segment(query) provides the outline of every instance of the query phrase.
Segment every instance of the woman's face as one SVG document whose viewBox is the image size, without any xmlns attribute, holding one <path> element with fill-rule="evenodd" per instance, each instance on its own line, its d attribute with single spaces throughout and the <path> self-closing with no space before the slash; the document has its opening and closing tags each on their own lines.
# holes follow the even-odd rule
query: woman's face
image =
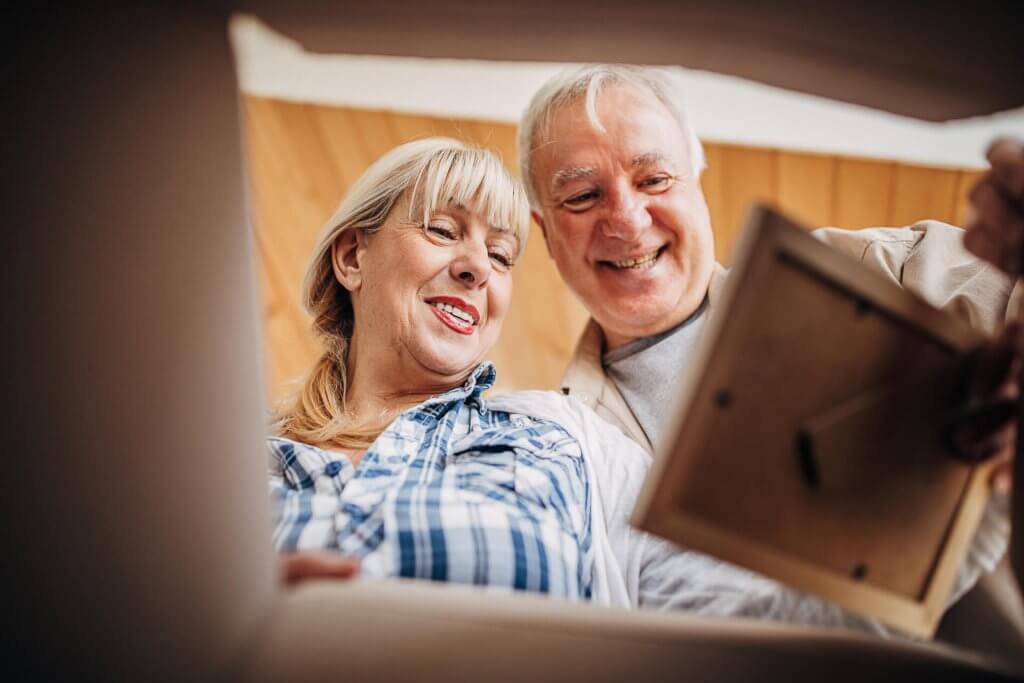
<svg viewBox="0 0 1024 683">
<path fill-rule="evenodd" d="M 407 197 L 403 197 L 391 212 L 381 229 L 370 236 L 360 230 L 356 235 L 357 244 L 349 259 L 354 258 L 359 270 L 358 284 L 354 287 L 341 281 L 351 292 L 355 318 L 353 342 L 357 365 L 378 358 L 405 383 L 422 376 L 429 381 L 460 380 L 486 357 L 498 339 L 509 305 L 512 285 L 511 267 L 520 250 L 514 233 L 488 224 L 482 215 L 466 207 L 450 205 L 436 209 L 425 226 L 420 223 L 421 211 L 413 211 L 411 221 Z M 336 271 L 339 259 L 344 260 L 343 247 L 335 252 Z"/>
</svg>

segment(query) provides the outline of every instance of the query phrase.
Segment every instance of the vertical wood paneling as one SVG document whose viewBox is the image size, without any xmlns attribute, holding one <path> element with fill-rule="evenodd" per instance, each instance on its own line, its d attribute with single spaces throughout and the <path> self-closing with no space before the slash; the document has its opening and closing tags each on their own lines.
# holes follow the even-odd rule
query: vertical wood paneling
<svg viewBox="0 0 1024 683">
<path fill-rule="evenodd" d="M 392 124 L 397 136 L 395 143 L 397 145 L 416 139 L 438 135 L 445 135 L 449 132 L 444 130 L 439 120 L 424 116 L 401 114 L 392 114 Z"/>
<path fill-rule="evenodd" d="M 716 255 L 720 261 L 727 264 L 750 205 L 754 201 L 765 201 L 774 202 L 776 197 L 776 150 L 769 150 L 723 146 L 721 153 L 723 178 L 722 221 L 714 225 L 716 240 Z"/>
<path fill-rule="evenodd" d="M 836 159 L 830 156 L 780 151 L 778 155 L 778 190 L 776 198 L 777 204 L 788 214 L 810 228 L 832 225 L 834 221 L 833 214 Z"/>
<path fill-rule="evenodd" d="M 724 189 L 725 175 L 723 166 L 724 162 L 721 145 L 714 143 L 704 143 L 706 167 L 700 179 L 701 186 L 709 211 L 711 223 L 715 236 L 715 253 L 718 260 L 722 261 L 730 246 L 725 237 L 720 231 L 725 224 L 725 210 L 724 199 L 726 193 Z"/>
<path fill-rule="evenodd" d="M 586 311 L 562 282 L 547 252 L 540 230 L 534 224 L 527 250 L 516 267 L 513 282 L 513 304 L 508 315 L 502 337 L 492 354 L 504 388 L 556 388 L 579 335 L 587 319 Z"/>
<path fill-rule="evenodd" d="M 367 154 L 359 137 L 355 132 L 354 116 L 357 112 L 347 109 L 318 107 L 315 111 L 318 128 L 321 132 L 321 147 L 318 154 L 334 167 L 338 180 L 338 191 L 348 187 L 353 183 L 368 163 Z M 346 135 L 339 135 L 337 131 L 345 131 Z"/>
<path fill-rule="evenodd" d="M 836 226 L 847 228 L 858 228 L 887 225 L 891 210 L 895 176 L 895 164 L 890 162 L 872 161 L 859 159 L 839 158 L 837 161 L 835 181 L 833 218 Z"/>
<path fill-rule="evenodd" d="M 958 177 L 956 173 L 945 170 L 900 164 L 896 171 L 896 181 L 892 201 L 892 208 L 887 225 L 897 226 L 910 224 L 922 219 L 928 218 L 953 223 L 955 216 L 956 193 Z"/>
<path fill-rule="evenodd" d="M 393 117 L 383 112 L 355 110 L 350 110 L 352 130 L 351 134 L 362 153 L 361 159 L 364 168 L 384 154 L 395 147 L 395 132 L 393 126 Z M 341 137 L 336 131 L 329 129 L 325 133 L 331 137 Z M 332 156 L 338 157 L 337 150 Z"/>
<path fill-rule="evenodd" d="M 964 170 L 958 174 L 955 206 L 953 223 L 961 227 L 965 225 L 969 207 L 969 194 L 975 183 L 986 173 L 983 171 L 976 171 Z"/>
<path fill-rule="evenodd" d="M 436 121 L 435 127 L 437 134 L 457 139 L 476 145 L 481 145 L 481 131 L 474 121 L 443 118 Z"/>
<path fill-rule="evenodd" d="M 254 222 L 259 257 L 264 260 L 264 289 L 273 294 L 265 300 L 279 298 L 293 308 L 298 305 L 299 292 L 305 261 L 312 249 L 318 229 L 329 213 L 340 190 L 340 185 L 331 165 L 322 152 L 318 156 L 311 150 L 323 148 L 319 134 L 309 135 L 310 120 L 299 104 L 273 107 L 255 101 L 247 111 L 247 138 L 249 142 L 250 179 L 254 204 Z"/>
<path fill-rule="evenodd" d="M 259 274 L 264 303 L 264 320 L 271 399 L 283 397 L 318 357 L 319 350 L 299 301 L 301 279 L 317 233 L 351 184 L 379 155 L 408 140 L 442 134 L 482 145 L 499 153 L 509 169 L 518 174 L 514 125 L 351 109 L 246 98 L 244 112 Z M 902 224 L 929 217 L 962 222 L 967 190 L 980 173 L 915 167 L 884 162 L 754 148 L 710 142 L 705 144 L 708 166 L 700 180 L 711 216 L 718 258 L 727 261 L 750 201 L 770 200 L 811 228 L 827 224 L 843 227 Z M 535 225 L 526 250 L 514 272 L 514 297 L 501 340 L 491 356 L 499 368 L 499 389 L 555 388 L 588 314 L 563 284 L 547 254 L 542 235 Z"/>
</svg>

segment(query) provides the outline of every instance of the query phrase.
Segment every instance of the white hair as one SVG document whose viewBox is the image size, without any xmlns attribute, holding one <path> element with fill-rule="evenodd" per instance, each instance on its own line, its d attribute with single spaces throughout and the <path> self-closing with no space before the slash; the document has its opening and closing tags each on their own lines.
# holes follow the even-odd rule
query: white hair
<svg viewBox="0 0 1024 683">
<path fill-rule="evenodd" d="M 540 212 L 542 207 L 531 169 L 533 152 L 548 140 L 550 122 L 554 114 L 562 108 L 584 97 L 587 116 L 593 126 L 601 131 L 605 131 L 597 114 L 597 99 L 602 89 L 608 85 L 629 85 L 651 94 L 666 107 L 678 123 L 684 135 L 692 173 L 698 177 L 706 165 L 702 146 L 686 116 L 682 93 L 678 85 L 663 69 L 623 65 L 598 64 L 565 71 L 551 78 L 535 93 L 522 117 L 518 131 L 518 147 L 521 173 L 530 205 L 536 211 Z"/>
</svg>

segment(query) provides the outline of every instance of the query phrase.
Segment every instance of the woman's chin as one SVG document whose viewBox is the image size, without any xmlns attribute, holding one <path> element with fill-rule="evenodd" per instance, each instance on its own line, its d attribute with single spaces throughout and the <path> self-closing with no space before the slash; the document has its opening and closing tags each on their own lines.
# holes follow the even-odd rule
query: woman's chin
<svg viewBox="0 0 1024 683">
<path fill-rule="evenodd" d="M 420 365 L 433 374 L 455 378 L 461 378 L 474 370 L 481 363 L 481 358 L 476 354 L 469 354 L 464 351 L 460 352 L 455 349 L 436 349 L 422 353 L 417 354 Z"/>
<path fill-rule="evenodd" d="M 429 371 L 436 375 L 449 378 L 459 383 L 463 382 L 465 377 L 471 373 L 478 365 L 478 362 L 462 363 L 457 363 L 445 362 L 447 363 L 427 364 L 423 364 Z"/>
<path fill-rule="evenodd" d="M 485 346 L 476 334 L 452 339 L 453 333 L 445 331 L 442 335 L 422 335 L 409 346 L 409 350 L 420 366 L 435 375 L 454 378 L 463 378 L 470 373 L 485 359 L 493 344 Z"/>
</svg>

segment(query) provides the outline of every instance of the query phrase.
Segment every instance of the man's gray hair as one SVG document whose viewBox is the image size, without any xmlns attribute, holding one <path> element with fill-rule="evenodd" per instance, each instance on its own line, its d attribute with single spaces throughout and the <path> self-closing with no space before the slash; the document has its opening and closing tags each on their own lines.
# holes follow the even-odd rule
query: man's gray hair
<svg viewBox="0 0 1024 683">
<path fill-rule="evenodd" d="M 599 130 L 604 130 L 597 114 L 597 100 L 602 88 L 612 84 L 628 85 L 650 93 L 664 105 L 678 122 L 687 142 L 691 170 L 696 178 L 705 167 L 705 158 L 702 146 L 687 118 L 680 88 L 664 70 L 650 67 L 599 64 L 566 71 L 551 78 L 535 93 L 522 117 L 518 131 L 518 147 L 522 180 L 525 186 L 531 208 L 540 213 L 542 208 L 531 169 L 533 152 L 548 141 L 548 127 L 553 116 L 559 109 L 585 97 L 586 112 L 591 123 Z"/>
</svg>

